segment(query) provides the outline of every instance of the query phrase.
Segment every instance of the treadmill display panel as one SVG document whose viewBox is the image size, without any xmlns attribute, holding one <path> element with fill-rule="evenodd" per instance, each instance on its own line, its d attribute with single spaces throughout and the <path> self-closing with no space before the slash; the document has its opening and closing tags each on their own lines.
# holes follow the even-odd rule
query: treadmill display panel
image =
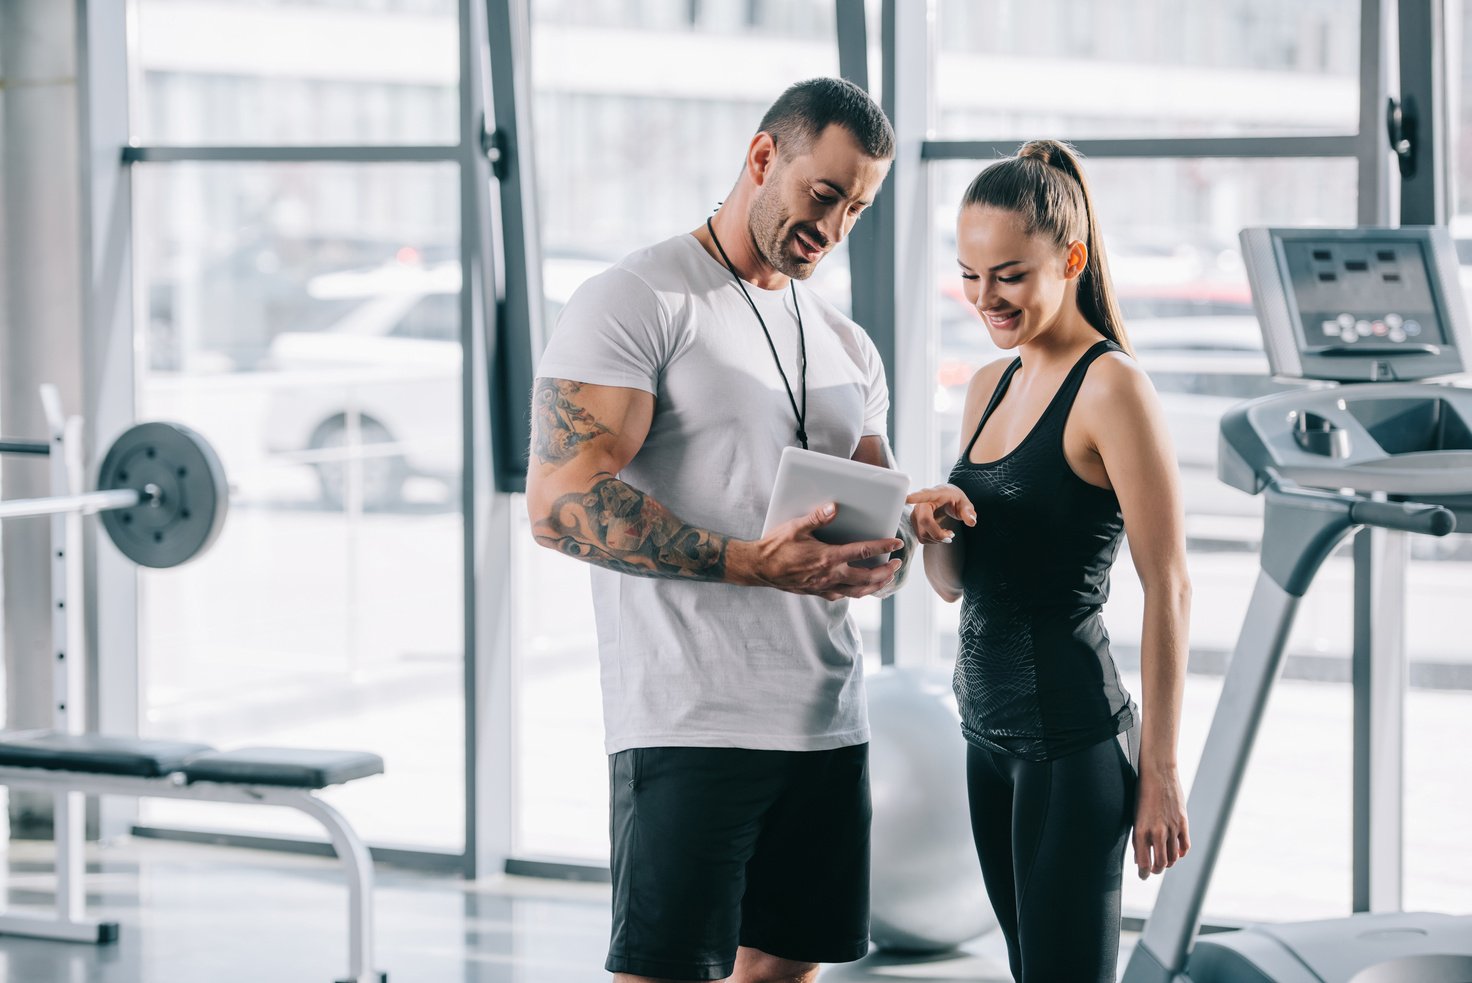
<svg viewBox="0 0 1472 983">
<path fill-rule="evenodd" d="M 1369 236 L 1355 240 L 1302 238 L 1282 241 L 1291 286 L 1290 301 L 1297 310 L 1307 352 L 1332 349 L 1440 346 L 1447 340 L 1428 272 L 1429 259 L 1421 241 L 1404 238 L 1375 239 Z"/>
</svg>

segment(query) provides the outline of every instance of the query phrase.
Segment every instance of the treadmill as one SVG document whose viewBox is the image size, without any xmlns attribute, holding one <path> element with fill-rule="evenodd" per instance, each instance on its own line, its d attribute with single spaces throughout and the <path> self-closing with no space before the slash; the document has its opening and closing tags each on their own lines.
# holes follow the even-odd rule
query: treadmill
<svg viewBox="0 0 1472 983">
<path fill-rule="evenodd" d="M 1228 411 L 1220 425 L 1219 477 L 1228 484 L 1266 499 L 1260 571 L 1188 801 L 1193 848 L 1164 878 L 1156 904 L 1126 967 L 1125 983 L 1472 983 L 1472 917 L 1401 911 L 1401 777 L 1406 669 L 1403 648 L 1405 572 L 1409 534 L 1444 536 L 1459 526 L 1472 532 L 1472 391 L 1443 383 L 1467 371 L 1472 341 L 1454 244 L 1444 228 L 1245 229 L 1240 239 L 1272 373 L 1319 385 L 1253 400 Z M 1202 904 L 1298 606 L 1324 560 L 1352 532 L 1355 536 L 1353 915 L 1325 921 L 1264 924 L 1197 937 Z"/>
</svg>

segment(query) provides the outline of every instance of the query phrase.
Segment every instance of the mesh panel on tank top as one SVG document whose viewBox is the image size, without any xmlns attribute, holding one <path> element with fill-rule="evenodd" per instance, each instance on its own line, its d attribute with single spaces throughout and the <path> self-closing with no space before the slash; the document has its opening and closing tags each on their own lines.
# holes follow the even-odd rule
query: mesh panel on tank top
<svg viewBox="0 0 1472 983">
<path fill-rule="evenodd" d="M 953 469 L 949 480 L 963 490 L 976 508 L 977 525 L 961 529 L 965 552 L 960 640 L 954 683 L 965 736 L 978 746 L 1032 760 L 1048 760 L 1081 749 L 1125 730 L 1134 722 L 1133 705 L 1118 676 L 1099 611 L 1108 597 L 1108 575 L 1122 539 L 1123 521 L 1115 494 L 1078 478 L 1064 457 L 1063 436 L 1067 418 L 1089 367 L 1098 357 L 1121 348 L 1106 339 L 1093 346 L 1076 362 L 1035 426 L 1014 450 L 993 462 L 972 463 L 971 450 L 1022 363 L 1019 358 L 1006 368 L 968 446 Z"/>
</svg>

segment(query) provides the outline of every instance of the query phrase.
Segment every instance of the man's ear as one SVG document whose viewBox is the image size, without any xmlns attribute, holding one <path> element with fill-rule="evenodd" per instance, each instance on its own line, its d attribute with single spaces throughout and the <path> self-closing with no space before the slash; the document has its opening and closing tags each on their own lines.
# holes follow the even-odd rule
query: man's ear
<svg viewBox="0 0 1472 983">
<path fill-rule="evenodd" d="M 777 162 L 777 151 L 774 139 L 766 131 L 756 133 L 749 144 L 746 162 L 747 174 L 757 186 L 763 185 L 770 176 Z"/>
</svg>

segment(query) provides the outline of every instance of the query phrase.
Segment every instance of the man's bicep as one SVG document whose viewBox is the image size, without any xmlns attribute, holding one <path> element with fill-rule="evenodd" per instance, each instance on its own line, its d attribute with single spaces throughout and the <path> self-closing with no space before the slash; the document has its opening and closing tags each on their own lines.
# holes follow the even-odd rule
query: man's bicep
<svg viewBox="0 0 1472 983">
<path fill-rule="evenodd" d="M 537 378 L 532 397 L 532 427 L 530 453 L 530 479 L 537 482 L 564 477 L 577 482 L 597 472 L 617 473 L 636 455 L 647 436 L 654 409 L 654 395 L 639 389 L 588 384 L 568 379 Z"/>
<path fill-rule="evenodd" d="M 896 466 L 886 438 L 878 435 L 867 435 L 861 437 L 852 459 L 859 462 L 892 469 Z"/>
<path fill-rule="evenodd" d="M 596 474 L 617 474 L 633 459 L 649 432 L 649 422 L 654 416 L 654 396 L 646 391 L 618 386 L 596 386 L 562 378 L 541 377 L 531 389 L 531 450 L 527 468 L 527 514 L 534 523 L 551 515 L 556 502 L 569 494 L 580 494 L 594 486 Z"/>
</svg>

